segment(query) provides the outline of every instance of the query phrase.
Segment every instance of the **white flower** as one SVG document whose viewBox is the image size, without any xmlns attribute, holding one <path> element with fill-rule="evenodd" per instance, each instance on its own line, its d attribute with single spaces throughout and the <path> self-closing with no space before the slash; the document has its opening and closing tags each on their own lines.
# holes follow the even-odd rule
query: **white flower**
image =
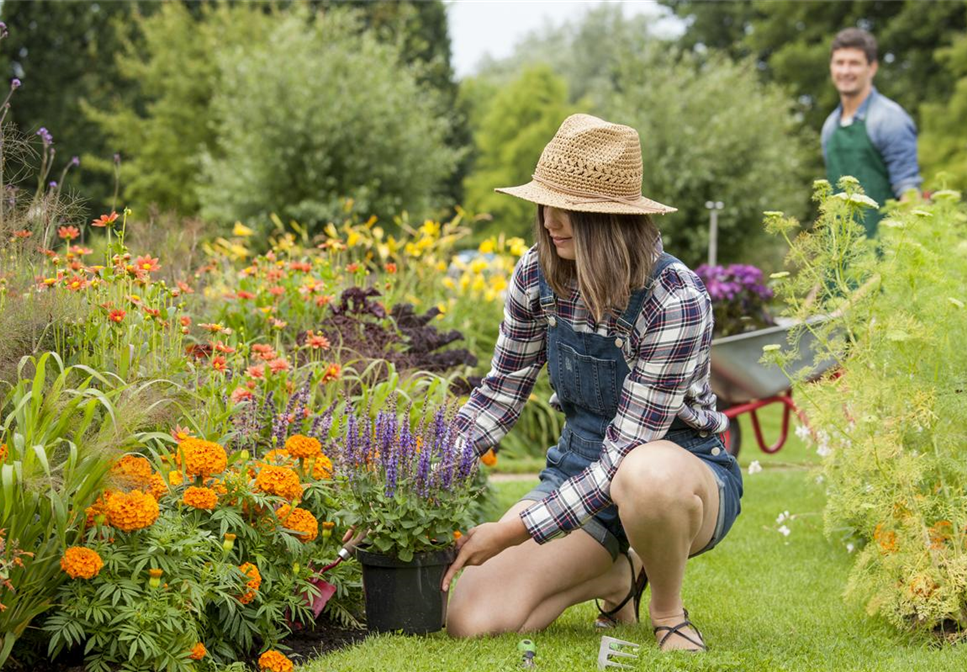
<svg viewBox="0 0 967 672">
<path fill-rule="evenodd" d="M 855 549 L 855 545 L 851 542 L 846 544 L 846 549 L 848 553 L 852 553 Z"/>
<path fill-rule="evenodd" d="M 837 198 L 853 204 L 875 209 L 879 209 L 879 204 L 874 200 L 864 194 L 855 194 L 849 195 L 843 192 L 833 195 L 833 198 Z"/>
<path fill-rule="evenodd" d="M 785 525 L 782 525 L 782 526 L 778 528 L 778 532 L 787 537 L 791 534 L 791 530 Z"/>
<path fill-rule="evenodd" d="M 748 468 L 748 472 L 750 475 L 758 473 L 762 471 L 762 466 L 758 460 L 753 460 L 755 461 L 751 462 Z"/>
<path fill-rule="evenodd" d="M 824 458 L 830 455 L 832 451 L 828 444 L 821 444 L 817 447 L 816 451 L 819 456 Z"/>
<path fill-rule="evenodd" d="M 781 513 L 780 513 L 776 520 L 776 524 L 782 524 L 784 521 L 792 519 L 791 518 L 790 512 L 787 510 Z"/>
<path fill-rule="evenodd" d="M 781 349 L 781 344 L 769 344 L 762 347 L 763 352 L 770 352 L 777 351 Z"/>
<path fill-rule="evenodd" d="M 809 428 L 805 425 L 799 425 L 795 431 L 796 436 L 801 440 L 805 442 L 809 440 L 810 436 L 810 432 Z"/>
<path fill-rule="evenodd" d="M 814 481 L 818 484 L 822 484 L 825 480 L 823 475 L 819 474 Z"/>
</svg>

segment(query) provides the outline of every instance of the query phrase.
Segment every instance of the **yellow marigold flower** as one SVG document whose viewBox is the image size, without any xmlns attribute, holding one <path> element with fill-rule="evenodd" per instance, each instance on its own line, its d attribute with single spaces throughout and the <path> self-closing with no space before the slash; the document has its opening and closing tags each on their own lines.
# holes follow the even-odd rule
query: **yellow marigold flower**
<svg viewBox="0 0 967 672">
<path fill-rule="evenodd" d="M 301 498 L 302 494 L 302 488 L 299 482 L 298 476 L 292 469 L 282 466 L 265 465 L 260 469 L 256 479 L 256 486 L 263 492 L 280 496 L 290 500 Z"/>
<path fill-rule="evenodd" d="M 255 596 L 261 585 L 262 579 L 258 569 L 254 564 L 246 562 L 239 566 L 240 571 L 248 576 L 249 580 L 245 583 L 249 590 L 243 595 L 239 599 L 242 604 L 247 604 L 254 600 Z"/>
<path fill-rule="evenodd" d="M 191 486 L 186 489 L 182 498 L 183 503 L 197 509 L 212 510 L 216 507 L 218 498 L 216 492 L 210 488 Z"/>
<path fill-rule="evenodd" d="M 184 481 L 184 476 L 180 470 L 173 470 L 168 472 L 168 481 L 172 486 L 176 486 L 181 485 Z"/>
<path fill-rule="evenodd" d="M 227 454 L 224 448 L 216 443 L 194 438 L 187 438 L 178 445 L 183 457 L 186 471 L 190 476 L 207 476 L 220 473 L 227 467 Z"/>
<path fill-rule="evenodd" d="M 146 458 L 135 455 L 125 455 L 115 462 L 111 469 L 112 480 L 120 487 L 124 489 L 140 489 L 149 486 L 153 472 L 150 463 Z"/>
<path fill-rule="evenodd" d="M 103 561 L 97 552 L 88 548 L 75 546 L 67 549 L 61 559 L 60 563 L 61 569 L 74 579 L 80 578 L 85 579 L 90 579 L 97 575 L 104 565 Z"/>
<path fill-rule="evenodd" d="M 298 434 L 288 437 L 284 447 L 293 458 L 311 458 L 321 453 L 321 444 L 317 439 Z"/>
<path fill-rule="evenodd" d="M 156 500 L 160 501 L 162 497 L 168 494 L 168 487 L 164 479 L 160 473 L 153 473 L 146 489 Z"/>
<path fill-rule="evenodd" d="M 296 507 L 294 508 L 287 504 L 280 507 L 276 512 L 281 524 L 287 529 L 295 531 L 299 533 L 298 538 L 304 542 L 310 542 L 316 539 L 318 535 L 318 522 L 311 512 L 301 508 Z"/>
<path fill-rule="evenodd" d="M 332 478 L 333 470 L 333 465 L 331 460 L 325 455 L 320 453 L 314 461 L 312 469 L 312 477 L 316 480 L 327 480 Z"/>
<path fill-rule="evenodd" d="M 156 499 L 152 495 L 136 490 L 126 493 L 114 493 L 108 501 L 108 521 L 110 525 L 126 532 L 134 531 L 148 527 L 155 522 L 159 514 L 159 507 Z"/>
<path fill-rule="evenodd" d="M 206 656 L 207 652 L 206 648 L 202 642 L 198 642 L 193 647 L 189 658 L 193 660 L 201 660 Z"/>
<path fill-rule="evenodd" d="M 259 657 L 259 667 L 262 672 L 292 672 L 294 667 L 292 661 L 281 653 L 275 650 L 268 650 Z"/>
</svg>

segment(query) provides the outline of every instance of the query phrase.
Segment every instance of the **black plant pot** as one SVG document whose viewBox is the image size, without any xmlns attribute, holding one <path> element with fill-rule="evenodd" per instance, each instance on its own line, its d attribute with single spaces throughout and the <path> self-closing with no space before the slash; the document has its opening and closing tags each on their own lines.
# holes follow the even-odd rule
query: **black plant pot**
<svg viewBox="0 0 967 672">
<path fill-rule="evenodd" d="M 412 561 L 407 562 L 369 550 L 357 549 L 356 556 L 361 565 L 368 628 L 372 632 L 392 632 L 401 631 L 406 634 L 424 634 L 441 630 L 445 625 L 447 609 L 447 595 L 441 588 L 443 577 L 456 556 L 455 547 L 415 555 Z"/>
</svg>

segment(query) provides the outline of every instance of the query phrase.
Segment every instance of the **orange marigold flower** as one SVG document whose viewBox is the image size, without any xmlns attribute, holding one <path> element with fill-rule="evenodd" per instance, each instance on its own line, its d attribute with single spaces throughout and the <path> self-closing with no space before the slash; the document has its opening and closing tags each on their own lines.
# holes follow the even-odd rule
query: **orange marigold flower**
<svg viewBox="0 0 967 672">
<path fill-rule="evenodd" d="M 0 462 L 5 461 L 8 455 L 8 450 L 7 445 L 8 444 L 4 443 L 0 445 Z"/>
<path fill-rule="evenodd" d="M 153 473 L 146 489 L 156 500 L 160 501 L 162 497 L 168 494 L 168 487 L 163 477 L 160 473 Z"/>
<path fill-rule="evenodd" d="M 485 453 L 480 458 L 482 463 L 486 466 L 491 467 L 496 465 L 498 460 L 495 452 L 494 452 L 492 448 Z"/>
<path fill-rule="evenodd" d="M 270 371 L 275 374 L 287 371 L 291 369 L 289 362 L 284 358 L 278 358 L 271 360 L 268 364 Z"/>
<path fill-rule="evenodd" d="M 246 583 L 248 591 L 239 598 L 241 604 L 247 604 L 254 600 L 262 582 L 262 578 L 256 565 L 246 562 L 239 566 L 240 571 L 250 578 Z"/>
<path fill-rule="evenodd" d="M 337 363 L 331 363 L 322 376 L 321 382 L 322 384 L 337 380 L 341 377 L 341 366 Z"/>
<path fill-rule="evenodd" d="M 259 667 L 262 672 L 291 672 L 294 668 L 292 661 L 281 653 L 275 650 L 268 650 L 259 657 Z"/>
<path fill-rule="evenodd" d="M 118 217 L 118 212 L 113 211 L 108 215 L 101 215 L 98 219 L 93 220 L 91 225 L 97 227 L 105 227 L 114 224 Z"/>
<path fill-rule="evenodd" d="M 173 470 L 168 472 L 168 481 L 172 486 L 176 486 L 181 485 L 184 481 L 184 477 L 181 471 Z"/>
<path fill-rule="evenodd" d="M 299 434 L 297 434 L 288 438 L 285 443 L 285 448 L 293 458 L 312 458 L 321 453 L 321 444 L 317 439 Z"/>
<path fill-rule="evenodd" d="M 453 533 L 454 540 L 459 540 L 463 535 L 459 530 L 455 530 Z"/>
<path fill-rule="evenodd" d="M 276 464 L 288 462 L 290 457 L 291 457 L 288 451 L 284 449 L 269 450 L 265 455 L 263 459 L 267 462 Z"/>
<path fill-rule="evenodd" d="M 230 398 L 233 403 L 237 404 L 243 401 L 249 400 L 254 398 L 254 394 L 250 390 L 245 387 L 237 387 L 232 393 Z"/>
<path fill-rule="evenodd" d="M 111 469 L 112 480 L 119 486 L 125 489 L 139 489 L 149 486 L 153 471 L 150 463 L 146 458 L 135 455 L 125 455 L 115 462 Z"/>
<path fill-rule="evenodd" d="M 227 466 L 227 455 L 225 449 L 217 443 L 194 438 L 187 438 L 179 444 L 179 449 L 184 460 L 185 470 L 189 476 L 208 476 L 223 472 Z"/>
<path fill-rule="evenodd" d="M 332 478 L 333 470 L 333 465 L 331 460 L 324 454 L 320 453 L 314 460 L 312 471 L 312 477 L 317 480 L 326 480 Z"/>
<path fill-rule="evenodd" d="M 264 493 L 277 495 L 289 500 L 299 499 L 302 495 L 302 488 L 299 482 L 298 476 L 292 469 L 282 466 L 265 465 L 260 469 L 256 479 L 256 486 Z"/>
<path fill-rule="evenodd" d="M 77 227 L 71 226 L 62 226 L 58 228 L 58 237 L 59 237 L 65 240 L 74 240 L 80 236 L 80 231 Z"/>
<path fill-rule="evenodd" d="M 149 255 L 136 257 L 135 265 L 138 271 L 145 272 L 149 272 L 159 270 L 161 267 L 158 258 L 153 258 Z"/>
<path fill-rule="evenodd" d="M 203 487 L 191 486 L 186 489 L 182 498 L 183 503 L 196 509 L 213 510 L 217 504 L 217 493 L 213 490 L 207 487 Z"/>
<path fill-rule="evenodd" d="M 61 569 L 74 579 L 80 578 L 85 579 L 90 579 L 98 575 L 104 564 L 98 553 L 92 549 L 76 546 L 67 548 L 60 562 Z"/>
<path fill-rule="evenodd" d="M 287 504 L 280 507 L 276 512 L 276 514 L 284 528 L 298 532 L 299 539 L 304 542 L 310 542 L 316 539 L 318 535 L 319 527 L 317 519 L 307 510 L 296 507 L 294 508 Z"/>
<path fill-rule="evenodd" d="M 201 660 L 206 656 L 207 652 L 206 648 L 202 642 L 197 642 L 194 646 L 191 651 L 189 658 L 193 660 Z"/>
<path fill-rule="evenodd" d="M 94 504 L 85 510 L 86 516 L 86 522 L 88 526 L 94 525 L 96 516 L 103 515 L 107 516 L 109 505 L 109 501 L 113 493 L 109 490 L 105 490 L 98 497 Z"/>
<path fill-rule="evenodd" d="M 156 499 L 150 494 L 136 490 L 126 493 L 114 493 L 108 501 L 108 522 L 112 526 L 126 532 L 134 531 L 148 527 L 157 520 L 159 513 L 159 507 Z"/>
<path fill-rule="evenodd" d="M 123 321 L 126 316 L 126 312 L 122 309 L 116 309 L 109 312 L 108 320 L 119 324 Z"/>
</svg>

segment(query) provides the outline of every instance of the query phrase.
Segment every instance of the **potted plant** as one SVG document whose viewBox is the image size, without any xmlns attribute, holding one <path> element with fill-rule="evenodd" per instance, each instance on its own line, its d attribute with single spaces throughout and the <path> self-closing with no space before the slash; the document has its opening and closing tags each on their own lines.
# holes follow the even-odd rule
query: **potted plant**
<svg viewBox="0 0 967 672">
<path fill-rule="evenodd" d="M 414 430 L 407 417 L 380 410 L 373 419 L 350 408 L 342 419 L 336 436 L 342 444 L 340 476 L 346 482 L 341 492 L 348 523 L 368 531 L 365 544 L 356 551 L 361 564 L 368 626 L 374 632 L 401 631 L 408 634 L 424 634 L 442 629 L 446 618 L 446 596 L 441 589 L 443 576 L 456 555 L 454 543 L 459 529 L 469 524 L 469 509 L 478 489 L 474 482 L 476 459 L 472 446 L 459 444 L 451 413 L 442 407 L 420 421 Z"/>
</svg>

